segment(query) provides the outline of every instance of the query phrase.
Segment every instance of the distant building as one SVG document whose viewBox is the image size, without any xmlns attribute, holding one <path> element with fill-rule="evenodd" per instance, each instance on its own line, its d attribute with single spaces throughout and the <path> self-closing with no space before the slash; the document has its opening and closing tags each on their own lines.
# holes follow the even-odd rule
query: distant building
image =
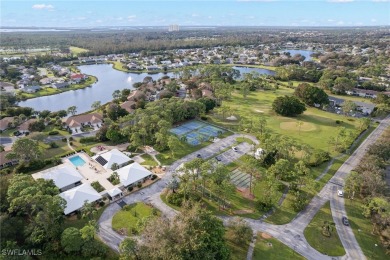
<svg viewBox="0 0 390 260">
<path fill-rule="evenodd" d="M 179 31 L 179 26 L 176 24 L 172 24 L 174 25 L 169 25 L 168 31 L 170 32 Z"/>
</svg>

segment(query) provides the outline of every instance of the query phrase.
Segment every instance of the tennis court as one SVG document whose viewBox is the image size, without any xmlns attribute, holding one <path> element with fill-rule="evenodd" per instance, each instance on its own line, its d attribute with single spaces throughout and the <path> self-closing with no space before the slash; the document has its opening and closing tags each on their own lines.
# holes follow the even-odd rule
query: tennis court
<svg viewBox="0 0 390 260">
<path fill-rule="evenodd" d="M 170 132 L 176 135 L 181 139 L 185 139 L 187 143 L 193 145 L 197 145 L 208 140 L 213 137 L 216 137 L 225 132 L 226 131 L 222 129 L 208 124 L 200 121 L 194 120 L 195 121 L 190 121 L 181 125 L 171 129 Z"/>
<path fill-rule="evenodd" d="M 249 188 L 250 180 L 250 175 L 242 172 L 237 169 L 232 172 L 231 179 L 232 184 L 233 184 L 238 188 Z"/>
</svg>

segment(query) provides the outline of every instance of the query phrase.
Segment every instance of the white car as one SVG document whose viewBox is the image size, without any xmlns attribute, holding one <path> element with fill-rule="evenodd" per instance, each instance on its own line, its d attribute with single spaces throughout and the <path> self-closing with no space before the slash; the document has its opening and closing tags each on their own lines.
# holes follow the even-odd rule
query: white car
<svg viewBox="0 0 390 260">
<path fill-rule="evenodd" d="M 233 151 L 238 152 L 238 151 L 237 147 L 233 146 L 232 149 Z"/>
<path fill-rule="evenodd" d="M 342 190 L 338 190 L 338 195 L 339 197 L 343 197 L 343 191 Z"/>
</svg>

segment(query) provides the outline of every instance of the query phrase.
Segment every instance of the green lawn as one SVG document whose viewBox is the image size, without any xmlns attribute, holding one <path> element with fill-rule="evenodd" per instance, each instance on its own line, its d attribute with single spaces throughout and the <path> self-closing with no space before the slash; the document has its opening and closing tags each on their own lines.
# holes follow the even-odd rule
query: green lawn
<svg viewBox="0 0 390 260">
<path fill-rule="evenodd" d="M 229 237 L 228 231 L 226 231 L 225 236 L 226 242 L 230 250 L 230 260 L 241 260 L 246 259 L 247 254 L 249 246 L 249 244 L 247 243 L 243 245 L 244 244 L 237 244 L 235 240 L 230 236 Z"/>
<path fill-rule="evenodd" d="M 142 228 L 139 228 L 138 223 L 146 218 L 153 217 L 153 208 L 143 203 L 139 202 L 139 203 L 132 204 L 125 207 L 114 215 L 112 221 L 112 226 L 115 231 L 120 232 L 121 230 L 125 232 L 125 234 L 131 234 L 132 230 L 137 230 L 138 232 L 142 231 Z"/>
<path fill-rule="evenodd" d="M 362 207 L 363 205 L 361 201 L 356 199 L 355 200 L 345 199 L 345 206 L 348 218 L 350 225 L 359 244 L 363 252 L 368 259 L 387 259 L 390 257 L 386 253 L 386 249 L 382 245 L 378 236 L 371 233 L 372 229 L 372 225 L 370 220 L 366 218 L 362 215 Z M 376 248 L 375 244 L 379 245 Z"/>
<path fill-rule="evenodd" d="M 277 260 L 282 259 L 288 259 L 290 260 L 295 259 L 300 260 L 305 258 L 276 239 L 274 238 L 263 238 L 259 232 L 257 239 L 254 250 L 253 256 L 253 260 L 273 259 Z"/>
<path fill-rule="evenodd" d="M 191 145 L 186 142 L 181 142 L 181 146 L 174 155 L 173 157 L 172 154 L 170 150 L 165 151 L 157 155 L 156 156 L 156 157 L 160 162 L 163 165 L 169 165 L 173 163 L 175 161 L 187 155 L 207 146 L 211 144 L 211 142 L 207 141 L 200 144 L 201 145 L 193 146 Z"/>
<path fill-rule="evenodd" d="M 114 69 L 125 72 L 129 72 L 131 71 L 126 68 L 124 68 L 122 67 L 126 65 L 118 61 L 110 61 L 109 63 L 113 64 L 113 69 Z"/>
<path fill-rule="evenodd" d="M 70 46 L 69 49 L 71 53 L 77 55 L 81 53 L 87 52 L 90 50 L 82 48 L 73 46 Z"/>
<path fill-rule="evenodd" d="M 145 154 L 141 156 L 145 161 L 141 163 L 141 165 L 152 166 L 158 166 L 158 163 L 153 159 L 151 155 L 147 154 Z"/>
<path fill-rule="evenodd" d="M 314 148 L 321 149 L 325 151 L 329 149 L 328 141 L 330 137 L 335 137 L 338 132 L 334 129 L 338 126 L 342 126 L 349 130 L 355 130 L 358 123 L 358 119 L 352 118 L 348 122 L 347 117 L 331 113 L 315 108 L 308 107 L 305 113 L 295 118 L 284 117 L 277 115 L 271 110 L 273 100 L 279 96 L 292 94 L 294 90 L 284 87 L 282 87 L 274 91 L 260 91 L 250 92 L 246 100 L 240 93 L 234 93 L 231 99 L 223 102 L 231 109 L 233 115 L 239 118 L 244 117 L 250 119 L 254 119 L 261 116 L 267 118 L 267 126 L 272 132 L 293 138 L 300 143 L 307 144 Z M 234 130 L 238 130 L 238 122 L 233 122 L 221 119 L 220 115 L 215 114 L 210 116 L 211 121 L 218 124 Z M 299 119 L 303 124 L 300 131 L 297 123 Z M 336 120 L 344 121 L 340 125 L 336 124 Z M 332 156 L 337 155 L 338 152 L 331 151 Z"/>
<path fill-rule="evenodd" d="M 289 223 L 292 219 L 296 216 L 297 212 L 295 212 L 292 206 L 293 201 L 294 197 L 291 193 L 288 193 L 285 199 L 281 205 L 277 207 L 272 215 L 268 217 L 265 221 L 272 224 L 281 225 Z"/>
<path fill-rule="evenodd" d="M 309 224 L 304 230 L 304 234 L 307 241 L 313 248 L 322 253 L 331 256 L 341 256 L 345 255 L 345 251 L 338 235 L 336 229 L 332 216 L 330 206 L 330 202 L 327 202 L 317 213 Z M 322 235 L 322 228 L 326 220 L 331 226 L 331 236 L 329 237 Z"/>
<path fill-rule="evenodd" d="M 68 228 L 69 227 L 74 227 L 80 229 L 84 227 L 89 221 L 89 219 L 87 218 L 80 218 L 80 219 L 72 217 L 74 218 L 72 218 L 66 217 L 65 220 L 64 225 L 64 229 Z M 94 220 L 98 221 L 100 217 L 106 208 L 108 206 L 103 206 L 98 209 L 96 214 Z"/>
</svg>

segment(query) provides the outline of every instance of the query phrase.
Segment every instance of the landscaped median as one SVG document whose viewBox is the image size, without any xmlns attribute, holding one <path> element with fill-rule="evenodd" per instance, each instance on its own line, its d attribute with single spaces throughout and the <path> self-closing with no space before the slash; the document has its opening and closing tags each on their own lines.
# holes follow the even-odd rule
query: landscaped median
<svg viewBox="0 0 390 260">
<path fill-rule="evenodd" d="M 256 242 L 252 259 L 256 260 L 269 259 L 284 259 L 297 260 L 301 260 L 306 259 L 293 250 L 276 239 L 272 237 L 266 233 L 258 233 Z"/>
<path fill-rule="evenodd" d="M 135 235 L 141 233 L 147 222 L 151 220 L 151 219 L 160 215 L 160 212 L 155 208 L 149 205 L 140 202 L 133 204 L 127 205 L 125 206 L 113 216 L 112 222 L 112 226 L 115 231 L 122 235 Z"/>
<path fill-rule="evenodd" d="M 317 213 L 309 224 L 304 230 L 304 234 L 307 241 L 313 248 L 322 253 L 331 256 L 342 256 L 346 254 L 335 227 L 332 216 L 330 206 L 330 202 L 327 202 Z"/>
</svg>

